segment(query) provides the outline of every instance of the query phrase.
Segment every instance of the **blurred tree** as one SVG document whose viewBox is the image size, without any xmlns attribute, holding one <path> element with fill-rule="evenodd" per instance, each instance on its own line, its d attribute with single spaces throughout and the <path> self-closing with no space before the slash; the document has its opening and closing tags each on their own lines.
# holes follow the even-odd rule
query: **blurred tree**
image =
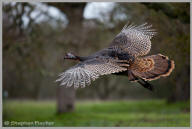
<svg viewBox="0 0 192 129">
<path fill-rule="evenodd" d="M 33 92 L 32 98 L 37 98 L 38 96 L 39 91 L 40 87 L 39 85 L 39 81 L 37 81 L 37 78 L 41 77 L 41 75 L 38 70 L 42 65 L 40 62 L 41 58 L 34 58 L 33 55 L 38 53 L 30 53 L 29 44 L 28 45 L 30 39 L 27 34 L 24 28 L 24 24 L 22 18 L 25 12 L 25 8 L 28 7 L 29 10 L 28 17 L 34 8 L 28 3 L 15 3 L 9 4 L 11 3 L 7 4 L 4 4 L 3 9 L 3 60 L 4 58 L 3 65 L 3 71 L 4 75 L 3 78 L 7 81 L 3 81 L 5 86 L 6 86 L 4 90 L 8 89 L 11 98 L 12 96 L 16 97 L 20 96 L 24 97 L 27 92 Z M 25 85 L 25 81 L 29 81 L 31 80 L 27 80 L 27 77 L 33 76 L 33 69 L 37 69 L 34 77 L 38 77 L 34 79 L 34 86 L 25 90 L 25 93 L 21 95 L 22 92 L 17 92 L 18 90 L 17 88 L 19 83 L 20 88 L 21 87 Z M 30 46 L 32 50 L 33 49 L 39 50 L 39 47 L 34 44 Z M 31 61 L 30 65 L 26 66 L 24 66 L 20 65 L 21 62 L 25 64 L 30 60 Z M 27 69 L 27 76 L 24 74 Z M 13 81 L 8 81 L 10 80 L 15 80 Z"/>
<path fill-rule="evenodd" d="M 190 70 L 189 57 L 190 53 L 189 38 L 189 34 L 190 14 L 190 4 L 188 3 L 143 3 L 147 8 L 152 9 L 158 12 L 163 12 L 170 20 L 176 20 L 178 21 L 177 25 L 180 21 L 180 30 L 175 32 L 176 31 L 171 32 L 176 34 L 173 34 L 177 36 L 174 38 L 178 40 L 175 43 L 176 48 L 181 50 L 179 52 L 181 56 L 181 57 L 173 53 L 172 53 L 175 58 L 176 68 L 177 74 L 174 79 L 176 83 L 172 84 L 176 86 L 175 87 L 172 93 L 168 98 L 168 102 L 173 102 L 178 101 L 189 100 L 190 96 L 190 80 L 188 77 L 190 74 Z M 181 43 L 185 43 L 185 45 L 181 45 Z M 176 61 L 179 59 L 180 57 L 180 61 Z M 180 70 L 180 72 L 177 71 Z"/>
<path fill-rule="evenodd" d="M 77 35 L 81 33 L 77 30 L 82 30 L 83 28 L 82 24 L 83 20 L 83 13 L 86 3 L 78 3 L 80 4 L 72 3 L 67 3 L 63 4 L 57 3 L 49 3 L 47 4 L 55 7 L 59 9 L 64 13 L 66 14 L 69 21 L 69 23 L 66 29 L 64 30 L 68 33 L 65 33 L 71 35 Z M 57 88 L 57 111 L 60 115 L 60 113 L 72 111 L 74 108 L 75 94 L 75 90 L 74 88 L 58 87 Z M 80 40 L 77 38 L 79 37 L 74 36 L 74 39 L 73 36 L 67 36 L 65 37 L 69 37 L 68 42 L 75 43 Z"/>
<path fill-rule="evenodd" d="M 40 78 L 46 74 L 43 67 L 47 67 L 43 64 L 48 64 L 43 62 L 44 59 L 40 57 L 46 57 L 41 54 L 46 52 L 41 49 L 46 47 L 42 43 L 47 41 L 44 40 L 44 33 L 46 36 L 46 33 L 41 31 L 42 27 L 32 22 L 34 21 L 31 17 L 31 12 L 33 12 L 34 8 L 31 4 L 27 3 L 10 3 L 4 5 L 4 11 L 3 15 L 4 19 L 4 32 L 3 36 L 4 42 L 3 46 L 4 54 L 4 71 L 5 75 L 4 76 L 4 80 L 14 79 L 13 83 L 8 81 L 4 81 L 5 85 L 5 89 L 10 88 L 9 90 L 11 97 L 17 94 L 16 90 L 19 84 L 26 85 L 27 89 L 33 89 L 31 94 L 35 99 L 39 97 L 39 92 L 41 88 L 41 83 Z M 72 34 L 78 35 L 79 32 L 76 30 L 82 30 L 83 10 L 85 6 L 85 3 L 81 4 L 80 3 L 78 7 L 74 4 L 61 4 L 64 6 L 60 6 L 60 3 L 52 5 L 58 8 L 67 15 L 69 22 L 68 26 L 65 30 L 67 36 L 66 41 L 72 43 L 79 41 L 73 38 Z M 73 88 L 57 87 L 57 96 L 58 108 L 57 112 L 59 113 L 71 111 L 74 109 L 75 94 L 75 90 Z M 13 69 L 8 67 L 12 65 L 8 65 L 9 62 L 8 57 L 10 57 L 10 49 L 17 54 L 21 54 L 14 59 L 19 59 L 23 61 L 30 61 L 35 60 L 29 64 L 26 62 L 22 62 L 27 65 L 21 65 L 21 61 L 17 62 L 12 59 L 10 64 L 13 64 Z M 24 28 L 23 17 L 26 14 L 25 9 L 31 9 L 27 14 L 28 19 L 29 17 L 29 22 L 28 27 Z M 17 71 L 15 76 L 11 77 L 9 71 Z M 28 81 L 28 79 L 33 79 L 33 83 L 26 83 L 25 80 Z M 27 57 L 25 59 L 25 54 L 27 49 L 29 49 Z M 23 71 L 24 67 L 31 68 L 27 70 Z M 32 46 L 34 46 L 34 52 L 31 51 Z M 16 70 L 15 69 L 14 65 L 19 65 Z M 37 42 L 32 45 L 30 42 Z M 14 43 L 15 42 L 16 50 L 15 52 Z M 42 35 L 39 38 L 39 32 Z M 36 55 L 37 52 L 40 52 L 40 54 Z M 23 98 L 27 96 L 23 94 Z M 22 92 L 17 92 L 21 95 Z M 19 41 L 23 41 L 23 45 L 21 42 Z M 29 74 L 31 69 L 31 75 Z M 21 74 L 18 77 L 17 74 Z M 27 77 L 25 74 L 28 73 Z M 43 29 L 46 31 L 46 28 Z M 48 4 L 51 5 L 53 4 Z M 15 86 L 15 91 L 14 89 Z M 30 92 L 25 92 L 28 93 Z"/>
<path fill-rule="evenodd" d="M 189 22 L 190 16 L 190 8 L 189 3 L 181 3 L 183 4 L 177 3 L 141 3 L 144 4 L 147 8 L 152 9 L 153 9 L 158 12 L 159 11 L 161 11 L 170 18 L 173 19 L 179 19 L 181 22 L 189 24 L 190 20 Z"/>
</svg>

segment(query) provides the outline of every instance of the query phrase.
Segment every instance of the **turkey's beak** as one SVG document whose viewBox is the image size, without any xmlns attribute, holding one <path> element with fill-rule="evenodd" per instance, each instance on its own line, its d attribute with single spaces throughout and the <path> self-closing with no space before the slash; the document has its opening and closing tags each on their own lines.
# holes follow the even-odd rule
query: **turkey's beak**
<svg viewBox="0 0 192 129">
<path fill-rule="evenodd" d="M 63 59 L 64 59 L 64 60 L 69 58 L 66 56 L 65 55 Z"/>
</svg>

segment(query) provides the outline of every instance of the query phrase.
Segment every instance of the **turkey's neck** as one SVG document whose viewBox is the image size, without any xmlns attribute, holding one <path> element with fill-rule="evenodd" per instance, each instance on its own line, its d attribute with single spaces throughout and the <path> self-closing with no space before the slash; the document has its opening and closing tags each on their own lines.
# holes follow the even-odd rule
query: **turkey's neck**
<svg viewBox="0 0 192 129">
<path fill-rule="evenodd" d="M 78 56 L 76 56 L 76 59 L 80 61 L 84 61 L 88 59 L 88 57 Z"/>
<path fill-rule="evenodd" d="M 84 61 L 88 59 L 87 57 L 77 56 L 73 56 L 75 57 L 68 57 L 63 59 L 77 60 L 80 61 Z"/>
<path fill-rule="evenodd" d="M 88 59 L 88 57 L 85 57 L 77 56 L 74 55 L 70 57 L 68 56 L 64 57 L 64 59 L 75 60 L 79 61 L 83 61 Z"/>
</svg>

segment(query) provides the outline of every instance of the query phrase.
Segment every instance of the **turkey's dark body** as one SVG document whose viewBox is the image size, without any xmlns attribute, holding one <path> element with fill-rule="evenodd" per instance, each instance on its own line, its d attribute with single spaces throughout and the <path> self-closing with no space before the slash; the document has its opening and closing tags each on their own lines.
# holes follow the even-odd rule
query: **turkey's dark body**
<svg viewBox="0 0 192 129">
<path fill-rule="evenodd" d="M 119 50 L 108 49 L 104 49 L 102 50 L 97 52 L 87 57 L 86 60 L 94 58 L 105 57 L 113 58 L 114 59 L 122 60 L 126 61 L 125 60 L 130 63 L 130 64 L 134 62 L 135 58 L 134 56 L 126 52 L 118 51 Z"/>
</svg>

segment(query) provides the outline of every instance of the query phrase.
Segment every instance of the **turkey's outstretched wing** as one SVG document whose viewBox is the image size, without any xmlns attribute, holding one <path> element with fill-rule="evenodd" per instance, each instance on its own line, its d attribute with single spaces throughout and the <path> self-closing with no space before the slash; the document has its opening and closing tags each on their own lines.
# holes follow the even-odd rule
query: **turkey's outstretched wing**
<svg viewBox="0 0 192 129">
<path fill-rule="evenodd" d="M 61 81 L 61 84 L 59 85 L 66 85 L 66 87 L 69 87 L 74 86 L 74 88 L 83 87 L 87 86 L 85 85 L 90 85 L 91 81 L 96 79 L 100 76 L 118 72 L 125 71 L 127 70 L 127 68 L 121 67 L 119 66 L 118 62 L 119 61 L 109 57 L 97 57 L 99 58 L 94 58 L 80 63 L 67 70 L 59 75 L 60 77 L 55 81 Z"/>
<path fill-rule="evenodd" d="M 134 24 L 129 25 L 125 25 L 121 32 L 116 36 L 110 45 L 109 49 L 110 48 L 111 48 L 119 50 L 126 52 L 135 56 L 141 56 L 145 55 L 150 51 L 151 47 L 151 42 L 150 40 L 154 35 L 156 33 L 154 29 L 151 29 L 152 25 L 147 25 L 147 23 L 145 23 L 143 24 L 138 26 L 132 25 Z"/>
</svg>

